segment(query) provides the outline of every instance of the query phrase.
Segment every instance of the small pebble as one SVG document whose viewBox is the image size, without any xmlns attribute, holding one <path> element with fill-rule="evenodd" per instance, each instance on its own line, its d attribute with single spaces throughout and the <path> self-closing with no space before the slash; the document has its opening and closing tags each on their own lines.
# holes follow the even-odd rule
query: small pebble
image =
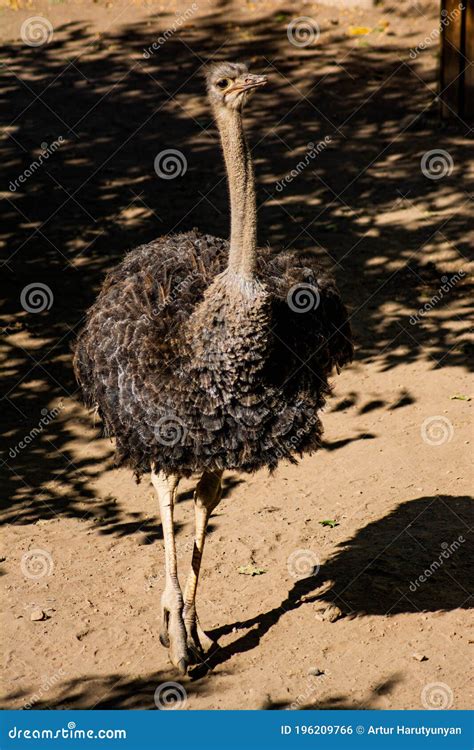
<svg viewBox="0 0 474 750">
<path fill-rule="evenodd" d="M 315 616 L 319 621 L 325 621 L 333 623 L 339 619 L 343 616 L 342 612 L 338 606 L 334 605 L 330 605 L 323 611 L 318 611 Z"/>
<path fill-rule="evenodd" d="M 44 619 L 45 619 L 45 613 L 40 609 L 35 609 L 31 612 L 30 616 L 30 620 L 33 621 L 40 621 Z"/>
<path fill-rule="evenodd" d="M 420 662 L 427 661 L 428 659 L 428 657 L 417 652 L 416 652 L 412 654 L 412 656 L 413 658 Z"/>
<path fill-rule="evenodd" d="M 334 622 L 342 617 L 342 612 L 339 607 L 335 606 L 336 605 L 332 605 L 327 608 L 323 614 L 323 619 L 330 622 Z"/>
<path fill-rule="evenodd" d="M 314 676 L 316 677 L 321 676 L 325 674 L 324 670 L 321 670 L 317 668 L 310 668 L 308 671 L 308 675 Z"/>
</svg>

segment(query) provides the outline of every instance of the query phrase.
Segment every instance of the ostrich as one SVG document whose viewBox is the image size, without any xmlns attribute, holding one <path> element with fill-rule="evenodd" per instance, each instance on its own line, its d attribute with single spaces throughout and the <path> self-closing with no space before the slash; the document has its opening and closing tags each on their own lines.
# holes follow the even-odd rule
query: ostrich
<svg viewBox="0 0 474 750">
<path fill-rule="evenodd" d="M 243 131 L 242 110 L 250 95 L 268 82 L 265 76 L 250 74 L 245 64 L 213 63 L 206 73 L 207 92 L 220 135 L 228 179 L 231 211 L 230 241 L 193 231 L 163 237 L 134 249 L 108 274 L 96 301 L 91 308 L 75 346 L 74 368 L 86 405 L 99 411 L 106 433 L 116 438 L 116 463 L 130 466 L 138 477 L 149 471 L 158 498 L 165 546 L 165 583 L 161 601 L 161 641 L 169 650 L 170 662 L 184 675 L 192 659 L 214 645 L 201 626 L 194 606 L 208 518 L 221 500 L 223 471 L 253 472 L 265 466 L 272 471 L 283 458 L 295 463 L 296 457 L 321 447 L 322 426 L 318 415 L 330 390 L 327 376 L 351 360 L 353 351 L 347 314 L 333 279 L 321 269 L 310 252 L 285 251 L 277 255 L 256 245 L 256 201 L 251 153 Z M 183 593 L 179 583 L 173 523 L 173 510 L 180 478 L 199 474 L 194 496 L 195 533 L 191 567 Z"/>
</svg>

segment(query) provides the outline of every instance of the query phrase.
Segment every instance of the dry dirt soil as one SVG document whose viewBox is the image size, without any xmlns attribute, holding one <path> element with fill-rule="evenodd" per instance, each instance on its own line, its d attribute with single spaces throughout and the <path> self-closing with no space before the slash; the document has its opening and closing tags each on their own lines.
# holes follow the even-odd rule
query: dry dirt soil
<svg viewBox="0 0 474 750">
<path fill-rule="evenodd" d="M 177 2 L 10 2 L 0 1 L 3 124 L 1 193 L 3 398 L 2 479 L 3 708 L 155 708 L 155 689 L 167 680 L 179 681 L 187 694 L 186 709 L 378 708 L 467 708 L 473 635 L 469 628 L 472 587 L 468 553 L 472 523 L 469 357 L 472 290 L 467 259 L 473 191 L 472 132 L 458 116 L 440 124 L 437 112 L 437 7 L 435 3 L 384 3 L 371 10 L 345 10 L 312 3 L 200 1 L 196 7 Z M 229 228 L 225 179 L 215 131 L 203 93 L 202 66 L 209 59 L 242 59 L 271 79 L 266 91 L 252 102 L 247 117 L 259 184 L 259 239 L 276 247 L 314 247 L 335 274 L 350 311 L 357 347 L 355 364 L 335 378 L 335 393 L 325 412 L 325 449 L 294 466 L 282 465 L 274 476 L 228 474 L 223 499 L 209 527 L 199 598 L 199 618 L 220 646 L 185 678 L 177 678 L 158 639 L 158 605 L 163 583 L 163 544 L 156 499 L 147 477 L 138 486 L 128 471 L 113 469 L 111 444 L 81 405 L 71 369 L 70 345 L 107 269 L 130 248 L 165 232 L 193 227 L 225 236 Z M 181 573 L 190 562 L 193 482 L 187 480 L 180 491 L 176 527 Z M 164 182 L 154 171 L 154 157 L 166 148 L 180 149 L 188 163 L 186 175 Z M 288 23 L 302 15 L 316 20 L 320 32 L 302 46 L 288 40 Z M 327 138 L 325 147 L 280 191 L 275 185 L 305 157 L 309 144 Z M 41 283 L 47 287 L 42 311 L 25 309 L 25 287 Z M 43 44 L 33 45 L 22 23 L 41 15 Z M 14 184 L 51 144 L 60 143 L 16 188 Z M 167 40 L 147 57 L 143 52 L 168 30 Z"/>
</svg>

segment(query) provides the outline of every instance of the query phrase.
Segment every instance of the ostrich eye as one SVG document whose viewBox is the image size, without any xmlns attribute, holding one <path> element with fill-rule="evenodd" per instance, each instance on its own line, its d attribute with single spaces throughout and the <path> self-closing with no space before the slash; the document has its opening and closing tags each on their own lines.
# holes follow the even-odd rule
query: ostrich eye
<svg viewBox="0 0 474 750">
<path fill-rule="evenodd" d="M 220 89 L 226 89 L 229 84 L 229 79 L 221 79 L 217 81 L 216 86 Z"/>
</svg>

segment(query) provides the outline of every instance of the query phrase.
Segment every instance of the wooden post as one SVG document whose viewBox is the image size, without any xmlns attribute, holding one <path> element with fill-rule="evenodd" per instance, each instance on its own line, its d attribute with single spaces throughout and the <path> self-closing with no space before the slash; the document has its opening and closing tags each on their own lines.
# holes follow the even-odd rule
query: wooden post
<svg viewBox="0 0 474 750">
<path fill-rule="evenodd" d="M 471 120 L 474 119 L 474 65 L 472 64 L 474 60 L 474 0 L 465 0 L 467 6 L 465 28 L 465 55 L 468 61 L 470 61 L 471 65 L 466 64 L 464 86 L 465 90 L 464 99 L 464 107 L 463 111 L 464 117 Z"/>
<path fill-rule="evenodd" d="M 474 115 L 474 68 L 472 64 L 474 57 L 474 0 L 442 0 L 441 7 L 441 55 L 440 86 L 441 112 L 443 117 L 453 117 L 457 115 L 465 119 L 472 119 Z"/>
</svg>

